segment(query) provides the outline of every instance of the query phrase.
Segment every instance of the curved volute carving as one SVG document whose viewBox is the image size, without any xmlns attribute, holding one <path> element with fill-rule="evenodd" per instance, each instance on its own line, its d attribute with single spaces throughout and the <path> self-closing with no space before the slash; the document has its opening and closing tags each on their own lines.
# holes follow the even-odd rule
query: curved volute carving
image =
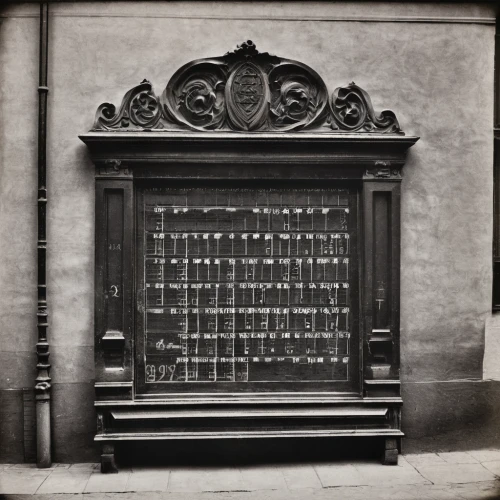
<svg viewBox="0 0 500 500">
<path fill-rule="evenodd" d="M 161 116 L 159 102 L 152 89 L 151 82 L 145 80 L 125 94 L 118 112 L 113 104 L 107 103 L 101 104 L 97 110 L 93 130 L 139 129 L 160 128 Z"/>
<path fill-rule="evenodd" d="M 306 66 L 299 63 L 285 61 L 272 69 L 269 76 L 273 95 L 271 110 L 271 116 L 273 127 L 282 130 L 289 130 L 323 125 L 326 118 L 326 111 L 328 104 L 328 92 L 326 86 L 320 76 L 314 71 Z"/>
<path fill-rule="evenodd" d="M 389 110 L 385 110 L 377 114 L 374 110 L 369 95 L 362 89 L 352 82 L 346 87 L 341 87 L 336 89 L 333 93 L 331 102 L 332 112 L 332 128 L 349 131 L 386 132 L 400 132 L 401 130 L 395 114 Z"/>
<path fill-rule="evenodd" d="M 93 130 L 177 130 L 188 129 L 202 131 L 268 131 L 280 132 L 319 129 L 341 133 L 352 132 L 402 133 L 395 115 L 392 111 L 375 112 L 368 94 L 354 83 L 336 89 L 330 99 L 326 85 L 320 76 L 310 67 L 302 63 L 258 52 L 254 43 L 247 41 L 222 57 L 195 60 L 178 69 L 168 83 L 161 97 L 157 97 L 149 81 L 145 80 L 126 94 L 118 111 L 113 104 L 105 103 L 98 108 Z"/>
<path fill-rule="evenodd" d="M 220 128 L 224 122 L 226 115 L 224 99 L 224 89 L 227 76 L 223 66 L 218 60 L 201 60 L 189 63 L 180 68 L 173 76 L 169 82 L 161 98 L 163 110 L 166 116 L 170 118 L 172 122 L 200 130 L 210 130 Z"/>
</svg>

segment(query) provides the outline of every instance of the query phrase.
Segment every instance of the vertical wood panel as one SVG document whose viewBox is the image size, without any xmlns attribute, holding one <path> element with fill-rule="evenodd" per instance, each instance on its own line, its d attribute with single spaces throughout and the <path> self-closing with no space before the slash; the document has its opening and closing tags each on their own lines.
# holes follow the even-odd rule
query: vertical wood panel
<svg viewBox="0 0 500 500">
<path fill-rule="evenodd" d="M 390 225 L 392 234 L 391 243 L 392 247 L 391 254 L 391 310 L 390 325 L 392 337 L 393 349 L 392 369 L 394 378 L 399 379 L 400 365 L 400 275 L 401 261 L 400 257 L 401 247 L 401 184 L 398 182 L 391 185 L 391 200 Z"/>
<path fill-rule="evenodd" d="M 365 325 L 364 332 L 365 380 L 397 380 L 399 376 L 399 343 L 400 305 L 399 290 L 400 268 L 400 181 L 365 180 L 363 193 L 364 221 L 364 279 L 364 309 Z M 370 390 L 373 395 L 373 386 Z"/>
<path fill-rule="evenodd" d="M 120 332 L 123 336 L 124 322 L 124 299 L 123 276 L 123 250 L 124 240 L 123 225 L 124 195 L 123 190 L 108 189 L 105 191 L 106 209 L 106 240 L 104 245 L 106 254 L 105 258 L 106 276 L 104 286 L 104 291 L 106 326 L 106 333 L 111 332 Z"/>
<path fill-rule="evenodd" d="M 131 179 L 105 179 L 99 178 L 96 182 L 96 344 L 96 377 L 98 381 L 132 381 L 132 344 L 133 286 L 132 263 L 133 241 L 133 184 Z"/>
<path fill-rule="evenodd" d="M 375 192 L 373 198 L 373 218 L 372 222 L 374 230 L 373 253 L 373 289 L 372 293 L 373 329 L 386 329 L 390 327 L 390 310 L 391 306 L 389 290 L 390 284 L 390 265 L 391 255 L 390 236 L 391 232 L 390 225 L 390 194 L 386 192 Z"/>
</svg>

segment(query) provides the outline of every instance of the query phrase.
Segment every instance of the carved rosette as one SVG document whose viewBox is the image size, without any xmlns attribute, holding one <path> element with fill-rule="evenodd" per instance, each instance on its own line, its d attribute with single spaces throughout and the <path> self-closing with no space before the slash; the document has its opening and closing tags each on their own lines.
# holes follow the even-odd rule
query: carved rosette
<svg viewBox="0 0 500 500">
<path fill-rule="evenodd" d="M 118 111 L 113 104 L 105 103 L 98 108 L 93 130 L 117 131 L 136 130 L 177 130 L 188 129 L 202 131 L 297 131 L 316 128 L 342 133 L 350 132 L 365 133 L 402 133 L 395 115 L 392 111 L 375 112 L 368 94 L 354 83 L 336 89 L 330 100 L 327 88 L 320 76 L 311 68 L 302 63 L 258 52 L 252 41 L 246 41 L 233 52 L 220 57 L 196 60 L 184 65 L 172 76 L 160 98 L 155 95 L 149 81 L 145 80 L 126 94 Z"/>
</svg>

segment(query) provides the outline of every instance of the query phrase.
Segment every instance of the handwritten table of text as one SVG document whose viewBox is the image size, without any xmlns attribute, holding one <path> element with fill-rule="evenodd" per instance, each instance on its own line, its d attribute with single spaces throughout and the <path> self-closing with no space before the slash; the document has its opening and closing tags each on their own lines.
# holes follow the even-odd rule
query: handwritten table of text
<svg viewBox="0 0 500 500">
<path fill-rule="evenodd" d="M 351 242 L 356 223 L 351 212 L 355 197 L 348 189 L 239 190 L 235 189 L 161 189 L 145 197 L 144 216 L 144 259 L 146 311 L 145 318 L 145 357 L 146 383 L 188 382 L 307 382 L 347 381 L 350 363 L 352 258 Z"/>
</svg>

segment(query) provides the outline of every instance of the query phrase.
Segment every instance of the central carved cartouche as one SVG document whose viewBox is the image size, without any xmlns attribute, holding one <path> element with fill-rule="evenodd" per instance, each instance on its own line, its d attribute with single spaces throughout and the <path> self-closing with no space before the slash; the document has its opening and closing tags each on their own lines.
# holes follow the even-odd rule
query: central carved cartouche
<svg viewBox="0 0 500 500">
<path fill-rule="evenodd" d="M 235 105 L 248 116 L 253 116 L 262 104 L 264 96 L 264 79 L 260 72 L 256 67 L 249 63 L 245 63 L 233 73 L 232 85 L 228 85 L 230 91 L 233 96 Z"/>
<path fill-rule="evenodd" d="M 256 129 L 264 124 L 268 117 L 269 99 L 270 94 L 266 79 L 266 75 L 254 64 L 250 62 L 245 62 L 233 70 L 226 84 L 226 91 L 225 93 L 228 117 L 233 128 L 237 130 L 252 130 Z"/>
<path fill-rule="evenodd" d="M 332 132 L 369 132 L 402 134 L 396 117 L 392 111 L 375 112 L 368 94 L 354 83 L 336 89 L 330 98 L 324 81 L 313 69 L 303 63 L 258 52 L 254 43 L 250 39 L 223 56 L 192 61 L 183 66 L 172 76 L 160 98 L 155 95 L 150 82 L 145 80 L 126 94 L 118 112 L 113 104 L 105 103 L 98 108 L 93 130 L 179 130 L 186 129 L 202 131 L 293 131 L 319 129 Z"/>
</svg>

